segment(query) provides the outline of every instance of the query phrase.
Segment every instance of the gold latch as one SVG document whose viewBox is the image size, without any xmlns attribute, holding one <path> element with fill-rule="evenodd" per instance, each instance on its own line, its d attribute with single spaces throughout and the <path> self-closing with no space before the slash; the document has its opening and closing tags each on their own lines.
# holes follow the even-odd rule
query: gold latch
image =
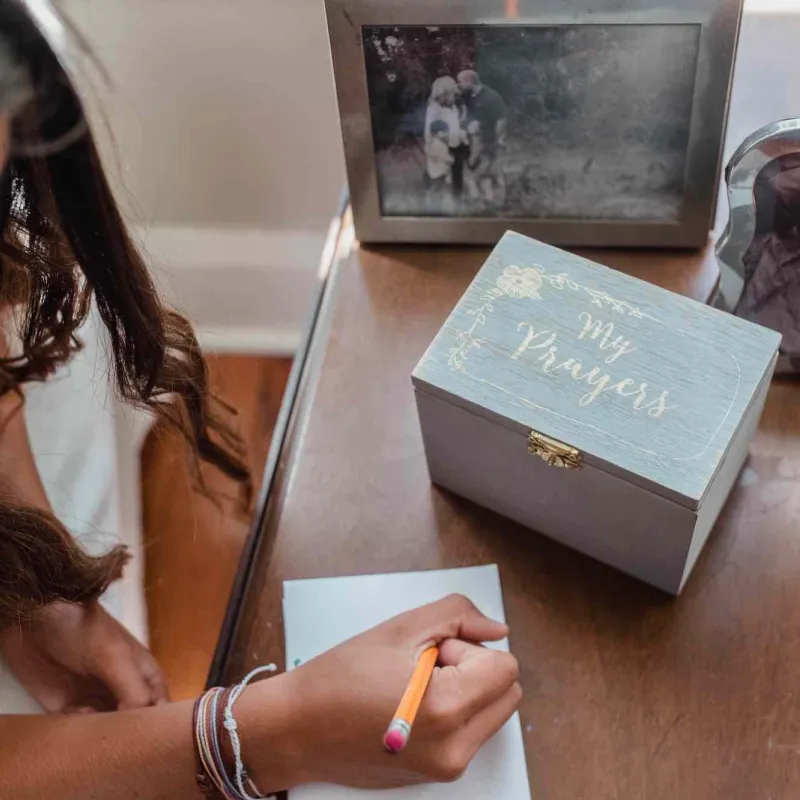
<svg viewBox="0 0 800 800">
<path fill-rule="evenodd" d="M 529 433 L 528 444 L 528 452 L 539 457 L 551 467 L 578 470 L 582 468 L 582 456 L 579 450 L 538 432 L 533 430 Z"/>
</svg>

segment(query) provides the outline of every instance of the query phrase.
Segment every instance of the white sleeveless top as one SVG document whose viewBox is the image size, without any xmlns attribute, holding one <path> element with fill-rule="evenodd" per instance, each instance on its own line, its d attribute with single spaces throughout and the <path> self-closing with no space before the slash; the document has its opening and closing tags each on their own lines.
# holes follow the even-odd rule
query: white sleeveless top
<svg viewBox="0 0 800 800">
<path fill-rule="evenodd" d="M 116 399 L 111 385 L 106 334 L 95 313 L 80 333 L 85 348 L 46 382 L 26 387 L 25 415 L 35 459 L 49 499 L 57 516 L 90 551 L 100 553 L 120 542 L 128 545 L 134 557 L 121 581 L 113 586 L 103 601 L 107 609 L 145 643 L 147 639 L 146 609 L 143 591 L 139 451 L 149 424 L 143 414 L 134 412 Z M 20 685 L 0 659 L 0 714 L 19 713 L 41 713 L 41 708 Z"/>
</svg>

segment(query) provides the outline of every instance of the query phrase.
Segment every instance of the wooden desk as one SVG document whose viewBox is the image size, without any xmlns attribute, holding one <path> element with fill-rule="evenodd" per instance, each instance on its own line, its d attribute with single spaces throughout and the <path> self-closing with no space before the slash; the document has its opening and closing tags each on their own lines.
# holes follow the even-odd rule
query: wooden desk
<svg viewBox="0 0 800 800">
<path fill-rule="evenodd" d="M 264 507 L 218 649 L 211 681 L 235 681 L 256 663 L 282 660 L 281 588 L 283 579 L 499 563 L 513 650 L 520 660 L 525 697 L 521 711 L 533 798 L 567 800 L 745 800 L 800 797 L 800 465 L 800 387 L 783 383 L 773 385 L 750 461 L 683 596 L 676 600 L 430 485 L 408 375 L 485 257 L 483 250 L 402 248 L 358 249 L 346 224 L 341 232 L 304 363 L 293 378 L 296 390 L 284 410 L 285 435 L 275 444 L 263 498 Z M 593 254 L 599 260 L 697 298 L 707 297 L 717 280 L 716 262 L 707 254 Z"/>
</svg>

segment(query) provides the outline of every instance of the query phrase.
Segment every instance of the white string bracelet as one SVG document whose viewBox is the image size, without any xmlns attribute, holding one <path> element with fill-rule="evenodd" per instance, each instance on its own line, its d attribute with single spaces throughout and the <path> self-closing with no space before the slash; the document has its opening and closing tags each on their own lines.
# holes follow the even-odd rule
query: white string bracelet
<svg viewBox="0 0 800 800">
<path fill-rule="evenodd" d="M 274 663 L 253 669 L 230 693 L 224 712 L 224 727 L 229 736 L 234 757 L 235 767 L 234 782 L 243 800 L 264 800 L 269 797 L 259 791 L 249 777 L 243 762 L 241 745 L 237 730 L 238 726 L 233 714 L 234 705 L 252 679 L 258 675 L 267 672 L 277 672 L 277 667 Z M 251 795 L 245 787 L 245 783 L 255 794 Z"/>
</svg>

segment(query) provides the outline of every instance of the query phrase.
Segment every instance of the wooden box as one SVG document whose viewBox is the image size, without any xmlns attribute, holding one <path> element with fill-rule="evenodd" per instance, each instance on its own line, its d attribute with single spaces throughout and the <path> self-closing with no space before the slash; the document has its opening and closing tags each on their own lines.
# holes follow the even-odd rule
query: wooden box
<svg viewBox="0 0 800 800">
<path fill-rule="evenodd" d="M 777 333 L 520 235 L 507 232 L 463 296 L 412 374 L 431 480 L 437 484 L 673 594 L 679 594 L 740 471 L 763 407 L 781 338 Z"/>
</svg>

